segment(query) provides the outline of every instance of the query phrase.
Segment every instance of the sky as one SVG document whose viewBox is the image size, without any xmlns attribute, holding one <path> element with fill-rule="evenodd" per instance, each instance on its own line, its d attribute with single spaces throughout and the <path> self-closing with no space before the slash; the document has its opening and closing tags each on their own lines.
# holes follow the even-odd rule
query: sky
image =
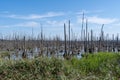
<svg viewBox="0 0 120 80">
<path fill-rule="evenodd" d="M 67 30 L 68 30 L 68 20 L 72 21 L 71 22 L 71 26 L 72 30 L 76 37 L 79 37 L 81 32 L 82 20 L 82 15 L 84 11 L 85 16 L 84 23 L 84 29 L 86 20 L 88 21 L 88 31 L 93 30 L 94 35 L 99 35 L 101 30 L 102 24 L 104 24 L 104 28 L 103 28 L 106 34 L 111 34 L 109 35 L 115 34 L 119 34 L 120 32 L 120 0 L 0 0 L 0 37 L 3 36 L 9 36 L 14 34 L 27 35 L 32 35 L 32 31 L 33 32 L 33 36 L 40 34 L 41 30 L 41 26 L 43 27 L 43 31 L 46 37 L 52 37 L 57 35 L 63 37 L 64 25 L 65 22 Z"/>
</svg>

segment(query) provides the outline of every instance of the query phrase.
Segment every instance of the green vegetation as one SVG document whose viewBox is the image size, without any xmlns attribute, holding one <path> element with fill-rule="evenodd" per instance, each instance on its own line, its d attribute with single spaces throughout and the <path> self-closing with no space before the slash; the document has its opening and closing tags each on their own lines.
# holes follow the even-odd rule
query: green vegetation
<svg viewBox="0 0 120 80">
<path fill-rule="evenodd" d="M 0 53 L 0 57 L 3 58 L 7 56 L 10 56 L 10 52 L 8 51 L 1 51 Z"/>
<path fill-rule="evenodd" d="M 55 58 L 51 58 L 43 57 L 45 58 L 40 57 L 35 59 L 30 59 L 32 60 L 27 59 L 19 60 L 20 61 L 5 60 L 1 59 L 0 62 L 0 80 L 85 80 L 118 80 L 120 77 L 120 54 L 110 53 L 99 53 L 97 54 L 90 54 L 86 57 L 88 58 L 84 57 L 81 59 L 73 58 L 69 60 L 59 59 Z"/>
<path fill-rule="evenodd" d="M 107 79 L 108 77 L 108 80 L 118 80 L 118 79 L 120 76 L 120 54 L 110 53 L 100 53 L 96 54 L 89 54 L 87 58 L 85 57 L 80 60 L 76 59 L 77 58 L 72 59 L 70 64 L 73 65 L 74 68 L 79 70 L 80 71 L 79 73 L 86 75 L 84 76 L 94 75 L 99 78 L 102 79 L 100 78 Z"/>
</svg>

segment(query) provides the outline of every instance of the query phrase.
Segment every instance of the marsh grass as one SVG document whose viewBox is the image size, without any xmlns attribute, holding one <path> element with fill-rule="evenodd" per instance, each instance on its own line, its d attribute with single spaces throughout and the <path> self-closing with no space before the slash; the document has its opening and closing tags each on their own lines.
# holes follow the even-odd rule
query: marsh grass
<svg viewBox="0 0 120 80">
<path fill-rule="evenodd" d="M 80 72 L 81 73 L 85 75 L 89 75 L 92 74 L 100 76 L 102 75 L 103 76 L 107 76 L 108 74 L 112 76 L 119 77 L 120 75 L 120 54 L 118 53 L 119 54 L 111 53 L 101 53 L 103 52 L 96 54 L 89 54 L 86 60 L 86 57 L 85 57 L 79 60 L 79 59 L 74 58 L 71 60 L 71 64 L 72 64 L 74 68 L 78 69 Z"/>
<path fill-rule="evenodd" d="M 104 80 L 102 79 L 109 80 L 118 80 L 120 76 L 120 54 L 108 53 L 99 53 L 97 54 L 89 54 L 87 58 L 85 57 L 81 58 L 83 59 L 72 58 L 71 60 L 59 59 L 58 59 L 54 57 L 50 58 L 46 57 L 41 57 L 34 59 L 25 59 L 13 61 L 14 60 L 7 60 L 1 59 L 0 62 L 0 80 L 36 80 L 80 80 L 84 79 L 89 80 Z"/>
<path fill-rule="evenodd" d="M 0 57 L 3 58 L 7 56 L 10 56 L 10 52 L 8 51 L 1 51 L 0 53 Z"/>
</svg>

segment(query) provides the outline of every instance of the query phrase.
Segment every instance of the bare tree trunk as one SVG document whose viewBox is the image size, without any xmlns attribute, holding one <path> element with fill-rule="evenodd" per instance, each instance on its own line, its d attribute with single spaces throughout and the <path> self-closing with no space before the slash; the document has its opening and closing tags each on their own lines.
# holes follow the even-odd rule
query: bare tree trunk
<svg viewBox="0 0 120 80">
<path fill-rule="evenodd" d="M 71 47 L 71 43 L 70 40 L 71 42 L 70 37 L 70 19 L 69 22 L 69 55 L 70 53 Z"/>
<path fill-rule="evenodd" d="M 101 46 L 102 52 L 104 49 L 104 31 L 103 30 L 104 24 L 102 24 L 101 33 Z"/>
<path fill-rule="evenodd" d="M 39 56 L 43 55 L 43 32 L 42 23 L 41 25 L 41 41 L 40 48 L 40 52 Z"/>
<path fill-rule="evenodd" d="M 83 30 L 83 34 L 84 32 L 83 37 L 83 45 L 85 53 L 86 53 L 86 46 L 85 48 L 86 40 L 85 42 L 86 39 L 85 34 L 85 30 Z"/>
<path fill-rule="evenodd" d="M 66 56 L 67 55 L 67 51 L 66 48 L 67 50 L 66 46 L 67 48 L 66 43 L 66 25 L 64 23 L 64 42 L 65 46 L 64 44 L 65 49 L 64 47 L 65 52 L 64 55 Z"/>
<path fill-rule="evenodd" d="M 93 42 L 93 30 L 91 30 L 91 49 L 90 53 L 93 53 L 93 47 L 94 49 L 93 45 L 94 47 Z"/>
<path fill-rule="evenodd" d="M 87 40 L 88 36 L 88 23 L 86 19 L 86 54 L 88 51 L 88 44 Z"/>
<path fill-rule="evenodd" d="M 25 51 L 26 45 L 25 47 L 26 44 L 25 39 L 25 35 L 24 37 L 23 42 L 24 46 L 23 44 L 23 49 L 22 58 L 26 58 L 26 49 Z"/>
<path fill-rule="evenodd" d="M 118 49 L 119 41 L 119 34 L 117 34 L 116 41 L 116 46 Z"/>
<path fill-rule="evenodd" d="M 109 52 L 109 48 L 108 47 L 109 45 L 108 44 L 109 34 L 107 34 L 106 37 L 106 51 Z"/>
<path fill-rule="evenodd" d="M 83 35 L 84 31 L 83 33 L 84 21 L 84 13 L 83 11 L 82 23 L 81 35 L 81 41 L 83 41 Z"/>
</svg>

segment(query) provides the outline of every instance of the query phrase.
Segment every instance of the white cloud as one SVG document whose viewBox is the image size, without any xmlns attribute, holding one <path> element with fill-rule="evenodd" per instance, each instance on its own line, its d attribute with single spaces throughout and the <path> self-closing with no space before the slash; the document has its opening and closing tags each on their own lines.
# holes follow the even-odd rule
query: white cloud
<svg viewBox="0 0 120 80">
<path fill-rule="evenodd" d="M 25 22 L 16 24 L 10 25 L 0 25 L 0 27 L 5 28 L 18 27 L 39 27 L 41 25 L 37 22 L 31 21 L 29 22 Z"/>
<path fill-rule="evenodd" d="M 32 21 L 30 22 L 26 22 L 18 24 L 13 25 L 14 27 L 18 27 L 16 26 L 21 27 L 39 27 L 41 25 L 37 22 Z"/>
<path fill-rule="evenodd" d="M 38 22 L 34 21 L 30 21 L 26 22 L 23 22 L 15 24 L 9 25 L 10 24 L 4 25 L 0 25 L 0 27 L 4 28 L 17 27 L 40 27 L 42 25 Z M 58 28 L 65 26 L 64 25 L 65 22 L 67 27 L 68 25 L 68 20 L 56 21 L 58 20 L 48 20 L 44 22 L 43 26 L 47 27 L 51 27 Z M 71 24 L 72 26 L 72 23 Z"/>
<path fill-rule="evenodd" d="M 86 14 L 90 12 L 86 10 L 82 10 L 76 13 L 76 14 L 80 15 L 84 13 Z"/>
<path fill-rule="evenodd" d="M 38 22 L 32 21 L 27 21 L 29 22 L 24 22 L 10 25 L 9 24 L 7 25 L 0 25 L 0 27 L 4 28 L 17 27 L 40 27 L 42 25 Z M 48 20 L 44 22 L 43 26 L 50 28 L 49 27 L 59 28 L 64 26 L 64 24 L 65 22 L 67 27 L 68 25 L 68 20 L 56 21 L 58 20 Z M 72 23 L 71 24 L 72 26 Z"/>
<path fill-rule="evenodd" d="M 114 26 L 118 26 L 116 27 L 120 26 L 120 22 L 112 24 Z"/>
<path fill-rule="evenodd" d="M 103 12 L 103 10 L 96 10 L 90 11 L 86 10 L 82 10 L 76 13 L 76 14 L 80 15 L 84 13 L 86 14 L 90 14 L 99 13 Z"/>
<path fill-rule="evenodd" d="M 37 19 L 48 18 L 52 17 L 61 16 L 65 14 L 61 12 L 56 13 L 58 12 L 48 12 L 48 13 L 40 15 L 41 14 L 35 14 L 25 15 L 27 16 L 23 15 L 25 16 L 21 15 L 16 15 L 12 14 L 14 15 L 8 15 L 4 17 L 6 17 L 18 19 L 28 19 L 26 20 L 33 19 Z"/>
<path fill-rule="evenodd" d="M 114 23 L 118 21 L 118 19 L 112 18 L 103 18 L 95 16 L 91 16 L 93 17 L 87 17 L 88 21 L 88 22 L 98 24 L 109 24 Z"/>
<path fill-rule="evenodd" d="M 89 16 L 86 17 L 88 21 L 88 23 L 99 24 L 112 24 L 118 22 L 119 20 L 115 18 L 104 18 L 96 16 L 87 17 Z M 79 17 L 78 16 L 77 22 L 80 23 L 81 23 L 81 20 L 83 20 Z"/>
<path fill-rule="evenodd" d="M 48 26 L 49 28 L 49 26 L 53 27 L 57 29 L 58 28 L 63 28 L 64 26 L 64 22 L 67 28 L 68 26 L 68 20 L 63 20 L 59 21 L 55 20 L 49 20 L 47 21 L 46 22 L 46 26 Z M 71 22 L 70 25 L 73 26 L 74 26 L 74 23 Z"/>
<path fill-rule="evenodd" d="M 66 24 L 67 20 L 58 21 L 54 20 L 53 21 L 49 21 L 45 22 L 48 24 L 46 25 L 55 26 L 57 27 L 58 26 L 63 26 L 65 22 Z"/>
</svg>

